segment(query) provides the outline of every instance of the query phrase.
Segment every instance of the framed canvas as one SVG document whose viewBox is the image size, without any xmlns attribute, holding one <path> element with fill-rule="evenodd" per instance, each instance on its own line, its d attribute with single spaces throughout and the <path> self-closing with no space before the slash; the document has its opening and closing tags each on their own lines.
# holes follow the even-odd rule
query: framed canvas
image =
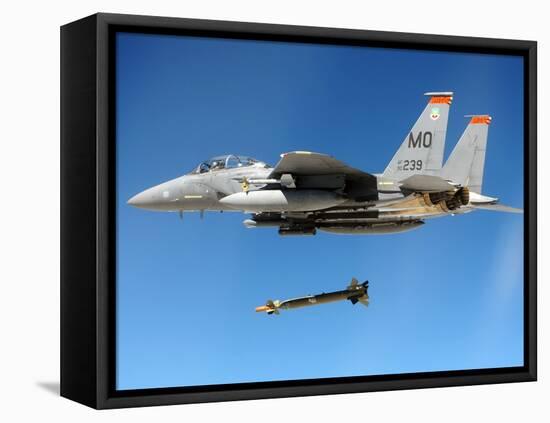
<svg viewBox="0 0 550 423">
<path fill-rule="evenodd" d="M 61 27 L 61 395 L 95 408 L 110 408 L 527 381 L 536 381 L 536 42 L 524 41 L 107 14 L 97 14 Z"/>
</svg>

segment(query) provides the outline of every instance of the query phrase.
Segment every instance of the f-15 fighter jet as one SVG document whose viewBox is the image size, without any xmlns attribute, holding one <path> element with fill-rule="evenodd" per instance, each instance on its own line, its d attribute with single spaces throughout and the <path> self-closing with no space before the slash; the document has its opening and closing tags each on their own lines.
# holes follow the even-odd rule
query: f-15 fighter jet
<svg viewBox="0 0 550 423">
<path fill-rule="evenodd" d="M 500 205 L 498 199 L 481 194 L 488 129 L 492 117 L 486 115 L 470 116 L 470 122 L 443 168 L 442 163 L 449 108 L 452 101 L 452 93 L 427 93 L 429 102 L 382 174 L 371 174 L 355 168 L 325 154 L 303 151 L 284 153 L 275 167 L 249 157 L 233 155 L 219 156 L 204 162 L 188 174 L 145 190 L 130 199 L 128 203 L 133 206 L 150 210 L 184 212 L 189 211 L 241 211 L 253 214 L 243 222 L 248 227 L 277 227 L 280 235 L 315 235 L 318 230 L 341 234 L 379 234 L 403 232 L 421 227 L 426 219 L 451 214 L 463 214 L 479 208 L 500 211 L 521 213 L 522 210 Z"/>
</svg>

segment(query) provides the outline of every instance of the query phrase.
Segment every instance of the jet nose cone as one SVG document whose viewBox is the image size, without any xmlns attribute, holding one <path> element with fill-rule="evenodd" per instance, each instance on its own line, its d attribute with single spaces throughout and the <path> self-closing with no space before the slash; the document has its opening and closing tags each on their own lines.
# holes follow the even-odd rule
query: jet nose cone
<svg viewBox="0 0 550 423">
<path fill-rule="evenodd" d="M 127 202 L 127 204 L 128 204 L 135 207 L 143 207 L 147 205 L 149 201 L 145 192 L 142 192 L 130 198 Z"/>
<path fill-rule="evenodd" d="M 134 207 L 154 211 L 174 211 L 180 209 L 177 200 L 178 198 L 174 195 L 177 190 L 169 184 L 164 183 L 145 190 L 127 200 L 127 204 Z"/>
</svg>

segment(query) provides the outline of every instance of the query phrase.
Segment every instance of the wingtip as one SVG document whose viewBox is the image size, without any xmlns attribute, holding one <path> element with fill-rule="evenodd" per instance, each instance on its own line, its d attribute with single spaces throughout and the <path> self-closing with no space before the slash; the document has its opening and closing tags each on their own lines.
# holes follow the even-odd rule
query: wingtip
<svg viewBox="0 0 550 423">
<path fill-rule="evenodd" d="M 331 157 L 327 154 L 309 151 L 301 150 L 296 150 L 298 151 L 293 151 L 282 153 L 280 155 L 281 158 L 285 157 L 285 156 L 293 154 L 298 155 L 315 155 Z"/>
<path fill-rule="evenodd" d="M 452 97 L 454 94 L 455 93 L 450 91 L 446 91 L 444 92 L 427 92 L 423 94 L 426 96 L 443 96 Z"/>
<path fill-rule="evenodd" d="M 292 151 L 288 152 L 282 153 L 280 155 L 281 158 L 287 156 L 285 155 L 296 154 L 308 155 L 313 154 L 312 152 L 308 151 Z"/>
</svg>

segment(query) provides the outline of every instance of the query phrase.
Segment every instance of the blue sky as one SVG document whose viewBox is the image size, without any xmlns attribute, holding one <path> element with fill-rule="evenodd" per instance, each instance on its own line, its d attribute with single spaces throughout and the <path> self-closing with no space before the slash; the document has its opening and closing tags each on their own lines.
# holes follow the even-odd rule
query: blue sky
<svg viewBox="0 0 550 423">
<path fill-rule="evenodd" d="M 183 174 L 211 156 L 230 153 L 248 155 L 275 165 L 282 151 L 307 150 L 329 154 L 357 168 L 373 173 L 382 172 L 426 104 L 425 91 L 455 91 L 446 141 L 446 158 L 467 124 L 464 114 L 491 114 L 483 191 L 509 205 L 523 207 L 523 63 L 520 57 L 387 49 L 120 33 L 117 42 L 117 389 L 166 387 L 515 366 L 523 365 L 523 215 L 482 211 L 432 220 L 414 232 L 377 236 L 343 236 L 319 233 L 314 237 L 279 237 L 275 229 L 246 229 L 241 223 L 248 215 L 237 213 L 186 214 L 181 222 L 176 214 L 146 211 L 128 206 L 125 201 L 144 189 Z M 285 312 L 276 317 L 253 312 L 268 299 L 283 299 L 345 288 L 352 276 L 370 281 L 370 308 L 344 302 Z"/>
</svg>

